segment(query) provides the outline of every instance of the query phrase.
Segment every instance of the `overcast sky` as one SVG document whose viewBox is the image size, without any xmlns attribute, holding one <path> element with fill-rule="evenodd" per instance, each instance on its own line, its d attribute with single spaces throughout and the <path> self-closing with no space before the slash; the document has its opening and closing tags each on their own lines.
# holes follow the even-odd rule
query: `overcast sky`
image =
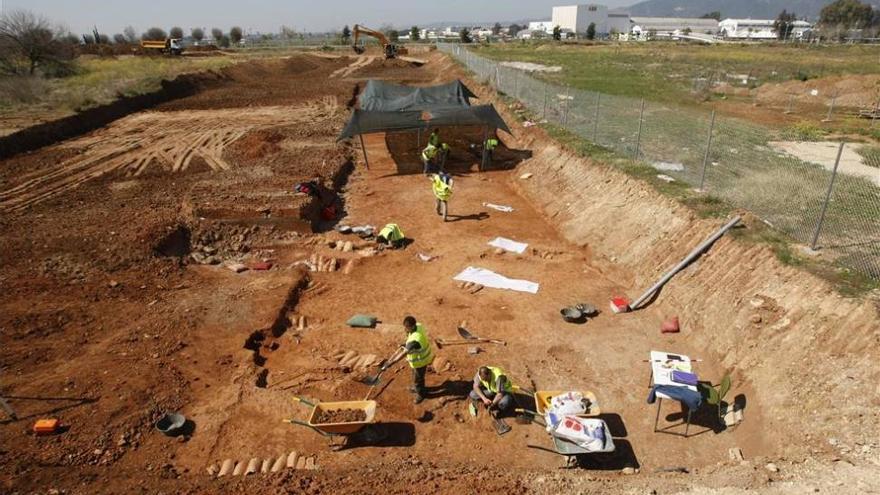
<svg viewBox="0 0 880 495">
<path fill-rule="evenodd" d="M 579 3 L 554 0 L 387 0 L 380 1 L 348 0 L 127 0 L 106 1 L 86 0 L 0 0 L 3 10 L 26 9 L 49 17 L 52 21 L 64 24 L 76 33 L 90 32 L 95 24 L 100 32 L 109 34 L 118 33 L 127 25 L 133 25 L 139 33 L 154 25 L 168 30 L 171 26 L 182 26 L 186 32 L 193 27 L 220 27 L 225 31 L 237 24 L 248 31 L 277 32 L 282 24 L 303 31 L 324 31 L 358 23 L 377 28 L 386 23 L 400 28 L 443 21 L 511 21 L 515 20 L 549 18 L 552 6 Z M 638 0 L 607 0 L 600 3 L 613 7 L 633 4 Z"/>
</svg>

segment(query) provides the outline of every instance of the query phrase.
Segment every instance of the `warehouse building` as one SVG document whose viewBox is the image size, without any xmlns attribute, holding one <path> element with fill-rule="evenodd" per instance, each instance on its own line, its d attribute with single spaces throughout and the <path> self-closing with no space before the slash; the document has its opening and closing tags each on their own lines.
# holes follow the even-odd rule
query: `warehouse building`
<svg viewBox="0 0 880 495">
<path fill-rule="evenodd" d="M 719 22 L 719 35 L 723 38 L 727 39 L 750 40 L 773 40 L 777 38 L 777 33 L 774 26 L 775 20 L 747 19 L 737 19 L 729 18 Z M 805 34 L 811 30 L 812 25 L 805 21 L 798 20 L 792 22 L 791 38 L 798 39 L 802 38 Z"/>
<path fill-rule="evenodd" d="M 585 34 L 590 24 L 595 24 L 596 36 L 602 36 L 607 35 L 609 31 L 609 25 L 608 8 L 603 5 L 589 4 L 587 5 L 577 5 L 553 7 L 552 12 L 551 24 L 565 30 L 581 35 Z"/>
<path fill-rule="evenodd" d="M 719 22 L 714 19 L 690 18 L 656 17 L 631 17 L 633 23 L 632 32 L 636 37 L 644 37 L 651 33 L 659 37 L 673 36 L 688 32 L 698 34 L 713 35 L 717 33 L 719 28 Z"/>
</svg>

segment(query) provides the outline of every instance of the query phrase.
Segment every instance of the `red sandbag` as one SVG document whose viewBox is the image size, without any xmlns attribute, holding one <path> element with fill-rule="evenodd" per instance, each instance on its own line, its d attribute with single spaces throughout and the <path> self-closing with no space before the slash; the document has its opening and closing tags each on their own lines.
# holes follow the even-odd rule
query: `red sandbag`
<svg viewBox="0 0 880 495">
<path fill-rule="evenodd" d="M 661 327 L 661 333 L 680 333 L 680 326 L 678 316 L 674 316 L 662 322 Z"/>
</svg>

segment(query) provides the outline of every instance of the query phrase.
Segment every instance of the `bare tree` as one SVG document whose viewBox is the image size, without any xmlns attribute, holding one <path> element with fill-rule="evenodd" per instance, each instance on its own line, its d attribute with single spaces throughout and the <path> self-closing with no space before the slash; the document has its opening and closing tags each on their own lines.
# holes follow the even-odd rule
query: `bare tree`
<svg viewBox="0 0 880 495">
<path fill-rule="evenodd" d="M 172 27 L 169 31 L 169 35 L 170 37 L 175 39 L 179 39 L 183 38 L 183 30 L 181 27 L 175 26 L 176 27 Z"/>
<path fill-rule="evenodd" d="M 125 27 L 123 31 L 123 35 L 124 35 L 127 42 L 132 44 L 138 42 L 138 38 L 137 33 L 133 26 L 129 26 Z"/>
<path fill-rule="evenodd" d="M 215 43 L 219 43 L 221 39 L 222 37 L 223 39 L 223 31 L 220 29 L 215 27 L 211 29 L 211 33 L 212 37 L 215 41 Z"/>
<path fill-rule="evenodd" d="M 16 10 L 3 15 L 0 19 L 0 71 L 9 74 L 26 74 L 34 75 L 38 69 L 67 69 L 74 55 L 71 45 L 63 42 L 64 32 L 59 28 L 53 28 L 47 18 L 22 10 Z"/>
<path fill-rule="evenodd" d="M 201 28 L 192 28 L 191 31 L 191 35 L 193 39 L 197 42 L 201 42 L 204 38 L 204 30 Z"/>
<path fill-rule="evenodd" d="M 125 35 L 120 33 L 117 33 L 113 35 L 113 39 L 114 43 L 119 44 L 124 44 L 128 43 L 128 41 Z"/>
</svg>

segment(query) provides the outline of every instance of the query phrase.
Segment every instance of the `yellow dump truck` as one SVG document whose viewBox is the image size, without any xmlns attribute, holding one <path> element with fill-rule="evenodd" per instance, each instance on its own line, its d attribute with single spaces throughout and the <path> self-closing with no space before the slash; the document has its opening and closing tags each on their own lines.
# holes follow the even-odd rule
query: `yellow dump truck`
<svg viewBox="0 0 880 495">
<path fill-rule="evenodd" d="M 172 55 L 181 55 L 183 50 L 180 44 L 181 39 L 175 39 L 169 38 L 164 40 L 142 40 L 141 45 L 145 50 L 156 51 Z"/>
</svg>

